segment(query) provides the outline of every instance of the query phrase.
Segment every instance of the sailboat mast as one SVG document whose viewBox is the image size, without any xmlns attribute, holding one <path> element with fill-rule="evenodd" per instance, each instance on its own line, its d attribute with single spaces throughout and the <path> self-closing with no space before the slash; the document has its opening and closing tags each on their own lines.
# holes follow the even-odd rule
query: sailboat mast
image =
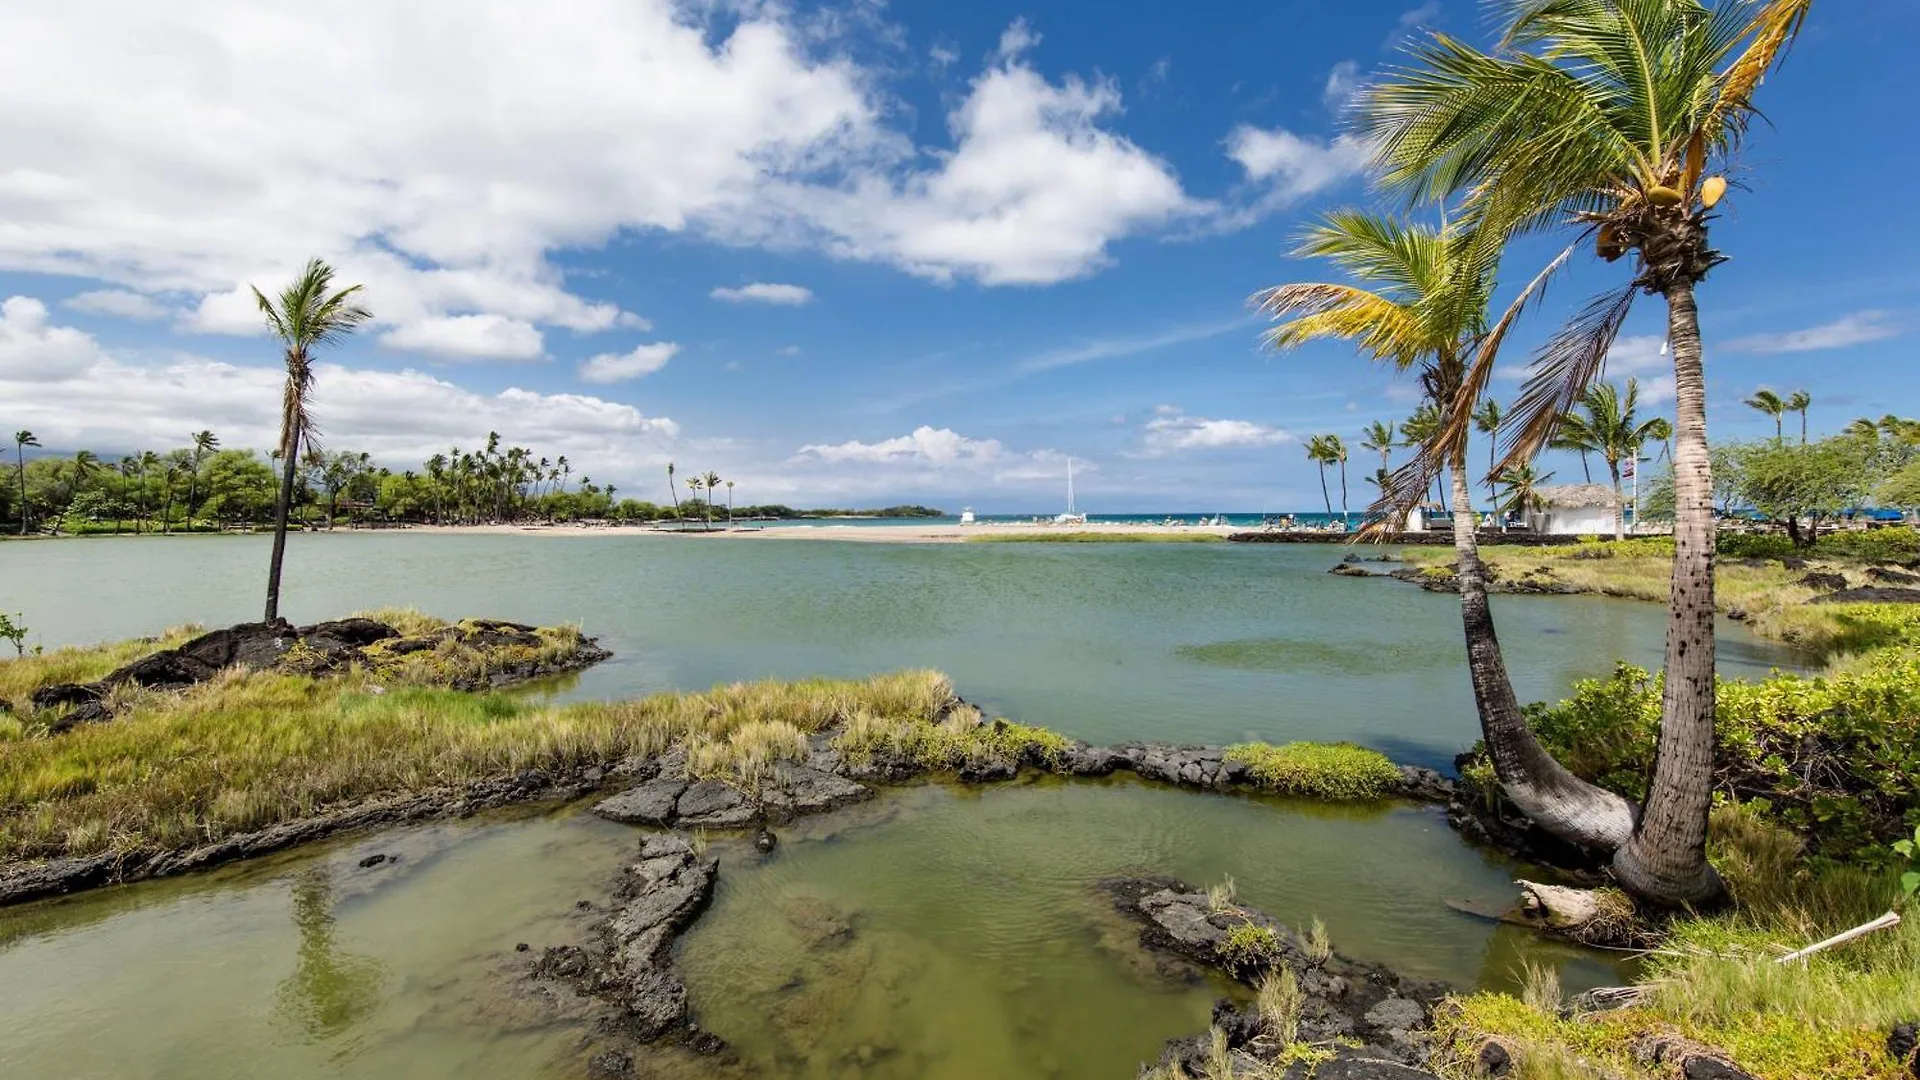
<svg viewBox="0 0 1920 1080">
<path fill-rule="evenodd" d="M 1067 463 L 1068 468 L 1067 505 L 1066 512 L 1070 515 L 1075 512 L 1073 481 L 1073 459 L 1069 457 Z"/>
</svg>

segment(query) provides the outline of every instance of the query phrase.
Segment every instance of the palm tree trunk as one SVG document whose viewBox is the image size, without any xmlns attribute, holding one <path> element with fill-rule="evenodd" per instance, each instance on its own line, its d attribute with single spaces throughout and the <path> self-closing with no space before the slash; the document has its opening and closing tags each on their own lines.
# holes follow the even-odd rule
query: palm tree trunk
<svg viewBox="0 0 1920 1080">
<path fill-rule="evenodd" d="M 1486 747 L 1504 793 L 1529 819 L 1557 838 L 1605 853 L 1612 853 L 1632 835 L 1634 810 L 1625 798 L 1579 779 L 1555 760 L 1540 744 L 1526 722 L 1506 671 L 1488 600 L 1485 570 L 1478 554 L 1463 452 L 1451 467 L 1453 495 L 1453 535 L 1469 672 Z"/>
<path fill-rule="evenodd" d="M 1349 521 L 1349 498 L 1348 494 L 1346 460 L 1343 456 L 1340 462 L 1340 473 L 1342 492 L 1342 513 L 1343 525 Z"/>
<path fill-rule="evenodd" d="M 1807 416 L 1807 409 L 1803 407 L 1800 411 L 1801 417 L 1801 445 L 1805 446 L 1808 441 Z"/>
<path fill-rule="evenodd" d="M 293 448 L 300 446 L 300 432 L 296 423 L 283 456 L 283 470 L 278 498 L 276 504 L 274 538 L 271 552 L 264 620 L 270 623 L 279 619 L 279 596 L 290 506 L 293 495 L 296 470 L 298 466 Z"/>
<path fill-rule="evenodd" d="M 17 473 L 21 497 L 21 505 L 20 536 L 25 537 L 29 531 L 29 509 L 26 480 L 24 470 L 23 442 L 16 447 L 17 461 Z"/>
<path fill-rule="evenodd" d="M 1712 513 L 1712 479 L 1706 432 L 1703 357 L 1692 285 L 1684 282 L 1668 287 L 1669 330 L 1675 374 L 1676 412 L 1674 458 L 1675 524 L 1661 725 L 1653 774 L 1641 817 L 1631 839 L 1614 855 L 1613 871 L 1624 888 L 1637 897 L 1668 906 L 1707 904 L 1723 896 L 1723 885 L 1704 855 L 1714 756 L 1715 677 L 1714 586 L 1715 525 Z"/>
<path fill-rule="evenodd" d="M 1331 506 L 1325 474 L 1325 461 L 1318 462 L 1320 481 L 1323 491 L 1323 502 L 1328 518 L 1331 519 Z"/>
<path fill-rule="evenodd" d="M 1614 538 L 1617 542 L 1625 538 L 1624 527 L 1623 495 L 1618 461 L 1609 459 L 1607 463 L 1611 480 L 1613 496 L 1612 508 L 1613 516 Z"/>
<path fill-rule="evenodd" d="M 1588 453 L 1586 450 L 1581 450 L 1580 454 L 1585 482 L 1590 483 L 1592 482 Z"/>
</svg>

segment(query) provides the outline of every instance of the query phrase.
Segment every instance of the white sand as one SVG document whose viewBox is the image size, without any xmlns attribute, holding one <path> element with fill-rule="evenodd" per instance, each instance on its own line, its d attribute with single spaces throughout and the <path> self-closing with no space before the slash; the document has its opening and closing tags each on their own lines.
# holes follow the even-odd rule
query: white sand
<svg viewBox="0 0 1920 1080">
<path fill-rule="evenodd" d="M 798 539 L 890 543 L 961 543 L 974 536 L 1008 534 L 1032 535 L 1079 534 L 1227 535 L 1245 528 L 1226 526 L 1171 526 L 1156 524 L 1094 523 L 1075 525 L 1015 523 L 987 523 L 965 526 L 953 524 L 852 525 L 848 524 L 802 524 L 742 523 L 730 530 L 717 523 L 711 533 L 693 526 L 685 535 L 702 540 L 741 539 Z M 582 537 L 621 535 L 670 535 L 674 532 L 641 525 L 557 525 L 412 526 L 405 531 L 430 534 L 578 536 Z"/>
</svg>

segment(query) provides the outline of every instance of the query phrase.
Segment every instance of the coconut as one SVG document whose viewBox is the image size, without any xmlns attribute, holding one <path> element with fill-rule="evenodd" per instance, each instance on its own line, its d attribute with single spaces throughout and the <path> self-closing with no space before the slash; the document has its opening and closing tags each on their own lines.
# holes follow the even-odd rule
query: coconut
<svg viewBox="0 0 1920 1080">
<path fill-rule="evenodd" d="M 1620 242 L 1616 226 L 1610 223 L 1601 225 L 1596 238 L 1596 252 L 1600 257 L 1609 262 L 1617 261 L 1625 252 L 1625 246 Z"/>
<path fill-rule="evenodd" d="M 1674 188 L 1662 185 L 1656 185 L 1648 189 L 1646 193 L 1647 200 L 1655 206 L 1668 207 L 1679 205 L 1683 200 L 1682 194 Z"/>
<path fill-rule="evenodd" d="M 1708 177 L 1701 187 L 1701 201 L 1705 207 L 1712 208 L 1723 198 L 1728 186 L 1726 179 L 1721 176 Z"/>
</svg>

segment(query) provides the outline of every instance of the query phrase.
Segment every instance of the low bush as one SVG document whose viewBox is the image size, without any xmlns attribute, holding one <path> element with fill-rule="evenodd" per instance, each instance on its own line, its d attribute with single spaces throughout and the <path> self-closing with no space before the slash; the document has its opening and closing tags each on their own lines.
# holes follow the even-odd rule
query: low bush
<svg viewBox="0 0 1920 1080">
<path fill-rule="evenodd" d="M 1280 794 L 1335 800 L 1361 801 L 1391 796 L 1404 780 L 1398 768 L 1380 752 L 1348 743 L 1297 742 L 1279 746 L 1262 743 L 1239 744 L 1226 749 L 1226 759 L 1247 764 L 1252 780 L 1261 787 Z"/>
<path fill-rule="evenodd" d="M 1905 526 L 1856 531 L 1851 530 L 1832 533 L 1820 538 L 1810 547 L 1797 547 L 1787 536 L 1775 533 L 1743 534 L 1726 533 L 1719 536 L 1717 550 L 1722 557 L 1775 559 L 1795 557 L 1825 558 L 1867 563 L 1899 563 L 1920 559 L 1920 531 Z"/>
<path fill-rule="evenodd" d="M 1920 651 L 1902 648 L 1876 651 L 1845 671 L 1818 678 L 1781 674 L 1759 682 L 1720 680 L 1717 694 L 1715 787 L 1722 796 L 1741 801 L 1763 799 L 1780 821 L 1804 833 L 1818 853 L 1844 859 L 1869 855 L 1920 823 Z M 1635 799 L 1643 797 L 1658 731 L 1662 677 L 1622 663 L 1610 678 L 1581 681 L 1564 702 L 1527 706 L 1527 718 L 1547 748 L 1575 774 Z"/>
</svg>

